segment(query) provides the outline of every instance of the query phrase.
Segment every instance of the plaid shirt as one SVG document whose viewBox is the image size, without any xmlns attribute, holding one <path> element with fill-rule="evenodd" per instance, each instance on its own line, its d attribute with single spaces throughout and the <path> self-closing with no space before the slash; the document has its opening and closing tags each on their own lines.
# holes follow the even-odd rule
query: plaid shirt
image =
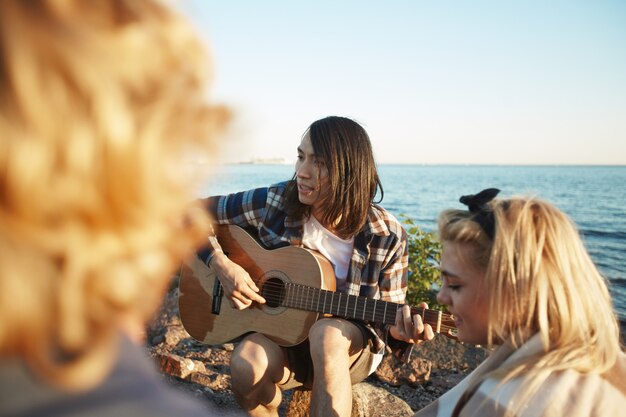
<svg viewBox="0 0 626 417">
<path fill-rule="evenodd" d="M 372 205 L 369 211 L 368 219 L 362 229 L 354 238 L 354 245 L 344 291 L 351 295 L 357 295 L 401 304 L 405 302 L 408 280 L 408 249 L 406 232 L 395 217 L 380 206 Z M 260 188 L 221 196 L 209 197 L 207 208 L 216 223 L 237 225 L 249 230 L 253 228 L 257 231 L 259 240 L 270 249 L 296 244 L 302 241 L 304 219 L 295 219 L 287 215 L 284 209 L 285 195 L 288 182 L 282 182 L 266 188 Z M 379 323 L 372 327 L 369 323 L 365 323 L 374 338 L 374 352 L 381 352 L 386 346 L 403 361 L 408 361 L 414 345 L 388 337 L 388 327 Z M 222 251 L 215 236 L 209 236 L 208 246 L 197 254 L 207 265 L 216 251 Z"/>
<path fill-rule="evenodd" d="M 381 207 L 373 204 L 369 211 L 368 219 L 363 228 L 354 238 L 354 246 L 347 277 L 345 292 L 351 295 L 357 295 L 403 304 L 406 296 L 408 273 L 408 256 L 406 232 L 394 216 Z M 303 219 L 293 219 L 284 212 L 284 204 L 287 181 L 264 188 L 260 188 L 228 195 L 212 197 L 208 199 L 208 208 L 216 223 L 237 225 L 248 229 L 253 228 L 257 230 L 259 239 L 267 248 L 272 249 L 302 241 L 303 229 Z M 209 236 L 209 249 L 198 254 L 207 265 L 216 250 L 221 250 L 214 236 Z"/>
</svg>

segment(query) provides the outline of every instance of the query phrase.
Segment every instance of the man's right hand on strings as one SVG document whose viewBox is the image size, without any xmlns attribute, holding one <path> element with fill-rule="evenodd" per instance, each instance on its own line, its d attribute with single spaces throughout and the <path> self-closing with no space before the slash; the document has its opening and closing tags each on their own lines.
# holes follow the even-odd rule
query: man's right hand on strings
<svg viewBox="0 0 626 417">
<path fill-rule="evenodd" d="M 222 253 L 216 253 L 211 260 L 210 265 L 216 272 L 218 278 L 223 287 L 226 297 L 230 300 L 232 307 L 237 309 L 242 310 L 251 306 L 254 301 L 264 305 L 265 300 L 259 293 L 259 289 L 251 277 L 241 266 L 230 260 L 227 256 Z"/>
</svg>

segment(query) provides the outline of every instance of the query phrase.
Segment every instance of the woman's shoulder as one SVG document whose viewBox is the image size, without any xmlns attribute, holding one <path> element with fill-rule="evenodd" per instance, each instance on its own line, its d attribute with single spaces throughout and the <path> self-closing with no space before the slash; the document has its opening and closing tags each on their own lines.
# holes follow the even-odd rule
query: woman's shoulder
<svg viewBox="0 0 626 417">
<path fill-rule="evenodd" d="M 583 412 L 579 415 L 618 415 L 626 409 L 626 394 L 615 385 L 601 375 L 594 373 L 584 373 L 572 370 L 553 373 L 546 381 L 535 396 L 539 398 L 545 397 L 545 391 L 552 392 L 546 406 L 550 411 L 554 410 L 551 415 L 560 415 L 565 416 L 576 415 Z M 569 401 L 559 404 L 562 398 L 577 398 L 574 404 Z"/>
<path fill-rule="evenodd" d="M 565 371 L 552 372 L 541 384 L 523 408 L 522 416 L 548 415 L 553 416 L 592 415 L 602 416 L 607 415 L 619 415 L 626 407 L 626 394 L 612 383 L 601 375 L 592 373 L 584 373 L 570 369 Z M 490 378 L 481 385 L 477 398 L 488 398 L 496 404 L 506 407 L 511 404 L 513 394 L 524 390 L 525 385 L 532 383 L 523 377 L 517 377 L 502 383 L 501 381 Z M 571 398 L 577 398 L 574 402 L 566 400 Z"/>
</svg>

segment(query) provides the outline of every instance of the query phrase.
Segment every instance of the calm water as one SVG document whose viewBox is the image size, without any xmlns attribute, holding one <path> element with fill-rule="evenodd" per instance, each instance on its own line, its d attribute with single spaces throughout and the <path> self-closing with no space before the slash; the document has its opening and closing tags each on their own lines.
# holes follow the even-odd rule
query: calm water
<svg viewBox="0 0 626 417">
<path fill-rule="evenodd" d="M 464 194 L 476 193 L 484 188 L 493 187 L 501 189 L 504 197 L 516 194 L 535 194 L 554 203 L 571 217 L 578 225 L 590 254 L 601 271 L 611 281 L 611 289 L 618 313 L 622 320 L 626 320 L 626 208 L 626 167 L 564 166 L 457 166 L 381 165 L 379 170 L 385 191 L 382 205 L 396 215 L 404 214 L 414 219 L 419 226 L 426 230 L 434 231 L 437 214 L 444 208 L 462 208 L 457 198 Z M 228 165 L 215 173 L 210 183 L 201 190 L 202 196 L 228 193 L 266 185 L 291 178 L 293 167 L 288 165 Z"/>
</svg>

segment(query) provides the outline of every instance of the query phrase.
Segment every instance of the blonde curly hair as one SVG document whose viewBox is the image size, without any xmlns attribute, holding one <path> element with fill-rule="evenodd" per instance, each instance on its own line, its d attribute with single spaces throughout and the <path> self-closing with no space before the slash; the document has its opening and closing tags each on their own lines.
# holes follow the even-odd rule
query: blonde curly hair
<svg viewBox="0 0 626 417">
<path fill-rule="evenodd" d="M 211 71 L 203 46 L 186 21 L 158 1 L 4 0 L 0 2 L 0 357 L 20 358 L 39 375 L 63 387 L 85 387 L 97 383 L 105 375 L 115 357 L 116 340 L 121 323 L 129 317 L 147 321 L 159 303 L 172 271 L 181 258 L 191 253 L 206 235 L 209 224 L 205 211 L 191 203 L 200 177 L 190 180 L 182 163 L 187 155 L 212 155 L 217 135 L 227 122 L 228 110 L 207 104 L 205 87 Z"/>
</svg>

